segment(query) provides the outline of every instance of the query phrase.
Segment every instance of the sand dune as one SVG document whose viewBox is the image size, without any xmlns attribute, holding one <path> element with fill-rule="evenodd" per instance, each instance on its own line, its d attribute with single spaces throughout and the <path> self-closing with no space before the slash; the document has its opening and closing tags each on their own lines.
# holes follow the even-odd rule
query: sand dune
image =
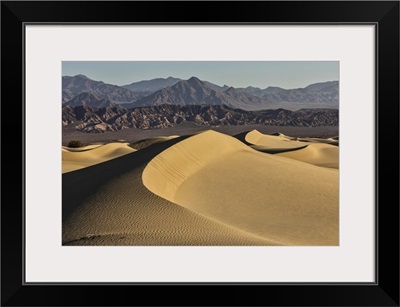
<svg viewBox="0 0 400 307">
<path fill-rule="evenodd" d="M 80 152 L 89 150 L 97 148 L 101 146 L 103 146 L 103 144 L 92 144 L 94 145 L 90 145 L 74 148 L 75 147 L 62 146 L 62 149 L 71 152 Z"/>
<path fill-rule="evenodd" d="M 274 154 L 319 166 L 339 169 L 339 154 L 338 141 L 332 138 L 325 139 L 321 138 L 297 138 L 288 136 L 280 133 L 272 135 L 268 135 L 262 134 L 256 130 L 253 130 L 245 135 L 245 139 L 250 147 L 258 151 Z"/>
<path fill-rule="evenodd" d="M 104 145 L 94 145 L 78 148 L 71 149 L 67 147 L 62 147 L 62 172 L 64 173 L 73 171 L 90 166 L 110 160 L 127 154 L 135 151 L 136 150 L 128 146 L 128 143 L 112 143 Z"/>
<path fill-rule="evenodd" d="M 166 149 L 149 162 L 142 175 L 144 185 L 155 194 L 163 198 L 199 214 L 232 227 L 284 245 L 338 245 L 338 172 L 284 157 L 262 153 L 252 149 L 235 138 L 217 132 L 209 131 L 188 138 Z M 250 133 L 247 142 L 264 146 L 276 146 L 282 148 L 292 148 L 301 142 L 286 140 L 282 136 L 279 140 L 268 138 L 255 131 Z"/>
<path fill-rule="evenodd" d="M 140 150 L 150 146 L 154 144 L 166 141 L 179 137 L 178 135 L 173 135 L 171 136 L 165 136 L 149 138 L 138 141 L 130 145 L 133 148 L 137 150 Z"/>
<path fill-rule="evenodd" d="M 183 207 L 170 202 L 152 193 L 143 186 L 141 175 L 148 162 L 164 150 L 183 139 L 182 138 L 165 141 L 115 159 L 87 168 L 64 174 L 62 182 L 63 186 L 63 245 L 212 245 L 279 245 L 279 243 L 261 238 L 194 212 Z"/>
<path fill-rule="evenodd" d="M 321 138 L 297 138 L 297 140 L 303 142 L 318 143 L 329 144 L 333 145 L 337 145 L 339 144 L 338 140 L 336 140 L 332 138 L 325 138 L 327 139 Z"/>
<path fill-rule="evenodd" d="M 276 136 L 277 136 L 288 139 L 289 140 L 295 140 L 299 139 L 297 137 L 293 137 L 288 135 L 286 135 L 282 133 L 278 132 L 279 133 L 274 133 L 269 135 Z"/>
<path fill-rule="evenodd" d="M 296 151 L 307 147 L 309 145 L 304 145 L 300 147 L 296 147 L 290 148 L 291 147 L 286 148 L 278 147 L 280 148 L 275 148 L 266 146 L 258 145 L 249 145 L 251 148 L 261 152 L 272 154 L 282 153 L 287 152 Z"/>
<path fill-rule="evenodd" d="M 114 143 L 101 146 L 97 145 L 70 152 L 69 147 L 63 147 L 63 172 L 76 171 L 63 174 L 63 245 L 338 245 L 338 171 L 313 165 L 334 167 L 335 146 L 313 142 L 306 144 L 282 134 L 270 137 L 255 131 L 250 132 L 249 140 L 261 145 L 252 145 L 274 150 L 278 148 L 282 152 L 274 155 L 258 152 L 232 137 L 212 131 L 208 131 L 188 138 L 177 136 L 153 138 L 137 142 L 137 152 L 126 144 Z M 299 150 L 293 143 L 308 147 Z"/>
<path fill-rule="evenodd" d="M 339 148 L 333 145 L 320 143 L 312 143 L 305 148 L 294 151 L 288 152 L 283 152 L 276 154 L 279 156 L 285 157 L 301 161 L 319 166 L 332 168 L 339 169 Z"/>
<path fill-rule="evenodd" d="M 248 133 L 247 133 L 244 140 L 257 150 L 272 153 L 303 148 L 308 144 L 293 140 L 282 134 L 276 135 L 267 135 L 263 134 L 256 130 L 254 130 Z"/>
</svg>

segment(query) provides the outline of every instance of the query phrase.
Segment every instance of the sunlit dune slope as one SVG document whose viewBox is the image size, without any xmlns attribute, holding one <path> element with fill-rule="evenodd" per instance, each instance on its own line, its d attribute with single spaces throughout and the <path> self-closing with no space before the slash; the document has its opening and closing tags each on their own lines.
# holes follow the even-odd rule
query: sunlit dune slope
<svg viewBox="0 0 400 307">
<path fill-rule="evenodd" d="M 234 138 L 217 132 L 207 131 L 184 140 L 166 149 L 149 162 L 142 175 L 144 185 L 155 194 L 195 212 L 230 226 L 285 245 L 338 245 L 338 171 L 319 167 L 288 158 L 263 153 L 256 151 Z M 249 142 L 254 140 L 250 137 Z"/>
<path fill-rule="evenodd" d="M 290 138 L 282 134 L 276 135 L 267 135 L 263 134 L 256 130 L 254 130 L 248 133 L 247 133 L 245 137 L 245 141 L 247 142 L 257 150 L 272 153 L 303 148 L 308 145 L 305 143 L 293 140 Z"/>
<path fill-rule="evenodd" d="M 276 154 L 279 156 L 285 157 L 301 161 L 319 166 L 332 168 L 339 169 L 339 148 L 336 146 L 327 144 L 319 143 L 311 143 L 305 148 L 294 151 L 287 152 L 283 152 Z"/>
<path fill-rule="evenodd" d="M 339 148 L 333 144 L 337 145 L 337 141 L 331 138 L 327 139 L 319 138 L 295 138 L 281 134 L 275 135 L 266 135 L 262 134 L 256 130 L 254 130 L 246 134 L 245 138 L 249 143 L 258 145 L 249 145 L 250 147 L 259 151 L 276 154 L 279 156 L 285 157 L 324 167 L 334 168 L 338 169 L 339 165 Z M 300 147 L 297 145 L 303 145 Z"/>
<path fill-rule="evenodd" d="M 101 146 L 95 145 L 91 147 L 89 145 L 85 149 L 80 147 L 80 151 L 76 149 L 72 149 L 72 151 L 67 147 L 62 147 L 62 172 L 64 173 L 76 170 L 107 161 L 127 154 L 136 151 L 136 150 L 128 146 L 128 143 L 111 143 Z"/>
</svg>

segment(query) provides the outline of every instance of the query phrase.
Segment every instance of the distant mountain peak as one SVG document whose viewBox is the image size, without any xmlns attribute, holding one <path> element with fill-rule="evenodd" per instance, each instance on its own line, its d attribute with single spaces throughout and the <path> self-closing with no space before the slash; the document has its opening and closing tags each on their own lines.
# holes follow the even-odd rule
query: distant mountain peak
<svg viewBox="0 0 400 307">
<path fill-rule="evenodd" d="M 147 92 L 147 94 L 150 94 L 167 87 L 175 84 L 182 80 L 178 78 L 175 78 L 171 76 L 167 77 L 169 78 L 157 78 L 149 80 L 144 80 L 136 82 L 127 85 L 121 86 L 133 92 Z"/>
<path fill-rule="evenodd" d="M 262 90 L 260 88 L 251 86 L 247 86 L 246 89 L 251 90 Z"/>
<path fill-rule="evenodd" d="M 95 81 L 81 74 L 72 77 L 70 76 L 62 76 L 62 100 L 64 104 L 72 100 L 71 104 L 75 105 L 79 105 L 79 100 L 84 100 L 87 97 L 97 98 L 90 100 L 92 106 L 96 106 L 94 102 L 102 100 L 99 104 L 102 105 L 108 100 L 114 103 L 131 103 L 137 100 L 138 96 L 130 91 L 121 87 L 111 84 L 107 84 L 102 81 Z M 85 103 L 82 101 L 81 106 Z M 94 95 L 92 97 L 88 94 Z"/>
<path fill-rule="evenodd" d="M 75 75 L 74 77 L 78 77 L 84 79 L 91 79 L 89 78 L 85 75 L 81 74 L 77 74 L 79 75 Z"/>
<path fill-rule="evenodd" d="M 193 76 L 187 80 L 187 82 L 192 83 L 203 83 L 201 80 L 194 76 Z"/>
<path fill-rule="evenodd" d="M 205 90 L 207 91 L 212 89 L 208 87 L 208 85 L 196 77 L 192 77 L 186 81 L 186 85 L 187 84 L 193 88 L 199 90 L 203 91 Z"/>
<path fill-rule="evenodd" d="M 316 89 L 320 90 L 329 87 L 334 86 L 338 86 L 339 81 L 327 81 L 323 82 L 320 82 L 308 85 L 305 89 Z"/>
<path fill-rule="evenodd" d="M 278 89 L 283 90 L 283 88 L 275 86 L 269 86 L 265 89 Z"/>
<path fill-rule="evenodd" d="M 136 102 L 136 106 L 155 106 L 164 104 L 181 106 L 186 105 L 225 105 L 236 108 L 246 109 L 250 109 L 255 106 L 260 107 L 261 102 L 258 98 L 249 94 L 243 93 L 232 87 L 225 89 L 206 81 L 202 81 L 196 77 L 191 77 L 190 79 L 181 81 L 172 86 L 163 89 L 139 100 Z"/>
<path fill-rule="evenodd" d="M 232 87 L 230 87 L 224 91 L 225 94 L 230 95 L 239 95 L 239 91 L 235 88 L 231 86 Z M 243 95 L 245 94 L 242 91 Z M 248 94 L 246 93 L 246 95 L 250 95 Z"/>
</svg>

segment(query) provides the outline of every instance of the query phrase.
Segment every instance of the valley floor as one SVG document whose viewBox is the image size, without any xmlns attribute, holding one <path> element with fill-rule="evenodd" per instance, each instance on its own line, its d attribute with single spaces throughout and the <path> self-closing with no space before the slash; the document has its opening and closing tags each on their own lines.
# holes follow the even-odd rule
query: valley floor
<svg viewBox="0 0 400 307">
<path fill-rule="evenodd" d="M 99 133 L 86 133 L 77 131 L 73 125 L 63 127 L 62 134 L 62 145 L 66 146 L 70 140 L 78 140 L 86 144 L 98 143 L 108 143 L 118 141 L 123 141 L 131 143 L 141 140 L 154 137 L 175 135 L 182 136 L 194 134 L 203 131 L 212 130 L 232 136 L 241 133 L 253 130 L 257 130 L 264 134 L 281 133 L 296 137 L 319 137 L 324 138 L 335 137 L 339 135 L 339 126 L 307 127 L 277 126 L 257 125 L 223 126 L 219 127 L 199 126 L 192 124 L 187 124 L 161 129 L 153 129 L 145 130 L 132 128 L 118 131 Z"/>
</svg>

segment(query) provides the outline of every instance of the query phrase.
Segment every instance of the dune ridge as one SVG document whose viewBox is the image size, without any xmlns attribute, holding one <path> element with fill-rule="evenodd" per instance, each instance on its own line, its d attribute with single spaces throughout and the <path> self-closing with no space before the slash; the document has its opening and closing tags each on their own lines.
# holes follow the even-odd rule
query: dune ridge
<svg viewBox="0 0 400 307">
<path fill-rule="evenodd" d="M 105 145 L 94 145 L 88 146 L 81 148 L 71 149 L 67 147 L 62 147 L 62 173 L 65 173 L 73 171 L 104 162 L 136 151 L 136 150 L 128 146 L 128 143 L 110 143 Z"/>
<path fill-rule="evenodd" d="M 284 245 L 338 245 L 338 172 L 284 157 L 262 153 L 252 149 L 235 138 L 213 131 L 207 131 L 186 139 L 166 149 L 151 160 L 144 169 L 142 176 L 144 186 L 156 195 L 202 215 L 244 231 Z M 254 131 L 245 141 L 265 144 L 263 135 Z M 286 142 L 294 142 L 281 137 L 278 143 L 279 147 Z M 285 144 L 290 149 L 294 144 Z"/>
<path fill-rule="evenodd" d="M 80 147 L 74 147 L 62 146 L 62 149 L 66 151 L 73 152 L 80 152 L 90 150 L 103 146 L 105 144 L 91 144 L 93 145 L 89 145 Z"/>
</svg>

